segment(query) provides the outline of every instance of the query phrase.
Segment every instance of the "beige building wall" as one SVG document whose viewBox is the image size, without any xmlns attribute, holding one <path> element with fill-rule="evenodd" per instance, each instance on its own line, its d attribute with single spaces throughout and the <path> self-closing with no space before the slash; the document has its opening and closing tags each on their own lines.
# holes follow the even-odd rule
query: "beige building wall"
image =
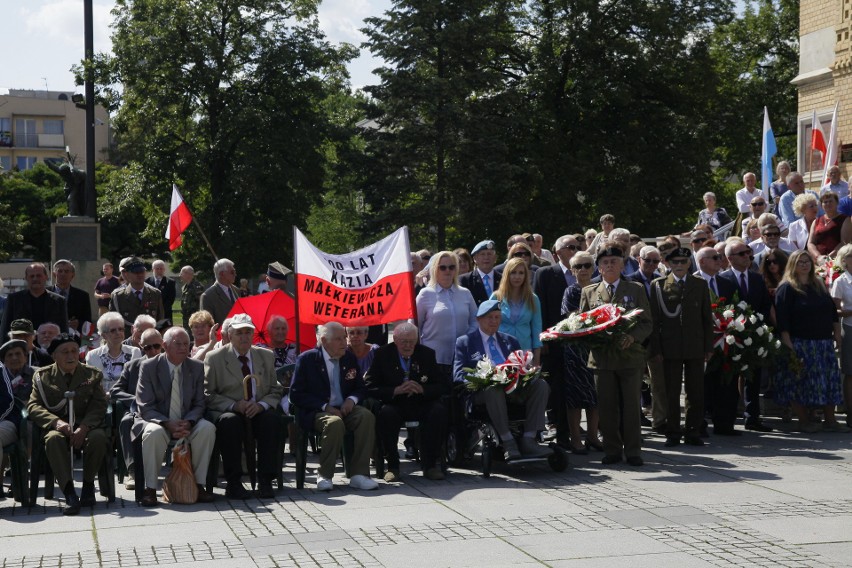
<svg viewBox="0 0 852 568">
<path fill-rule="evenodd" d="M 85 143 L 85 110 L 76 107 L 71 100 L 71 92 L 9 90 L 8 94 L 0 95 L 0 166 L 14 168 L 21 158 L 26 158 L 29 166 L 31 162 L 43 162 L 45 158 L 65 158 L 66 147 L 70 148 L 71 155 L 76 156 L 75 165 L 82 169 L 87 169 Z M 109 129 L 109 117 L 105 107 L 95 106 L 95 141 L 96 161 L 107 160 L 110 134 Z M 55 133 L 58 121 L 62 121 L 62 134 Z"/>
</svg>

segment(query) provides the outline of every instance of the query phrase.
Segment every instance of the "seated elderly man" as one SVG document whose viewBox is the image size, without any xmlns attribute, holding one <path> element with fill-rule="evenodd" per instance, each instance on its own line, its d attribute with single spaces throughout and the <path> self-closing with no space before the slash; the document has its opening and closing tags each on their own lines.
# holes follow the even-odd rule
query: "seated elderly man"
<svg viewBox="0 0 852 568">
<path fill-rule="evenodd" d="M 4 363 L 0 380 L 0 472 L 2 472 L 4 455 L 2 447 L 15 442 L 18 438 L 18 429 L 21 418 L 21 413 L 12 384 L 12 373 Z M 6 360 L 10 351 L 15 352 L 14 356 L 20 359 L 22 366 L 25 359 L 24 354 L 26 346 L 25 342 L 18 340 L 13 340 L 0 347 L 0 359 Z M 0 483 L 0 499 L 5 497 L 2 483 Z"/>
<path fill-rule="evenodd" d="M 158 322 L 152 316 L 145 314 L 141 314 L 135 318 L 131 327 L 130 336 L 124 340 L 124 344 L 136 347 L 140 346 L 141 335 L 145 330 L 155 328 Z"/>
<path fill-rule="evenodd" d="M 131 430 L 138 411 L 136 403 L 136 390 L 138 383 L 140 366 L 143 361 L 158 356 L 162 351 L 163 338 L 157 329 L 147 329 L 142 334 L 140 341 L 140 347 L 144 353 L 144 357 L 131 360 L 123 366 L 119 379 L 114 383 L 109 392 L 110 400 L 116 402 L 122 402 L 127 411 L 121 419 L 118 427 L 120 440 L 125 463 L 128 470 L 124 483 L 126 489 L 135 489 L 134 454 L 131 441 Z"/>
<path fill-rule="evenodd" d="M 364 378 L 369 394 L 383 403 L 377 417 L 378 429 L 386 455 L 388 470 L 384 477 L 387 482 L 400 481 L 400 464 L 398 448 L 399 431 L 405 421 L 420 421 L 421 463 L 425 478 L 435 480 L 445 479 L 440 465 L 436 465 L 442 441 L 445 437 L 448 417 L 446 408 L 439 398 L 449 392 L 449 385 L 444 374 L 438 371 L 434 350 L 418 343 L 418 330 L 416 326 L 407 322 L 396 325 L 393 330 L 393 342 L 379 348 Z"/>
<path fill-rule="evenodd" d="M 45 431 L 44 441 L 47 458 L 56 479 L 66 498 L 65 515 L 77 515 L 82 505 L 93 506 L 95 502 L 94 480 L 107 451 L 107 438 L 102 426 L 107 408 L 106 395 L 101 385 L 102 375 L 100 371 L 79 362 L 79 342 L 74 336 L 64 333 L 53 339 L 48 349 L 54 360 L 54 364 L 37 370 L 34 376 L 32 393 L 28 405 L 29 420 Z M 82 449 L 84 462 L 82 492 L 79 499 L 74 488 L 69 444 L 75 449 Z M 73 422 L 69 416 L 69 399 L 73 408 Z M 74 393 L 73 400 L 65 397 L 67 392 Z"/>
<path fill-rule="evenodd" d="M 357 489 L 368 490 L 376 489 L 379 485 L 369 477 L 369 461 L 374 448 L 375 422 L 373 414 L 358 403 L 366 398 L 367 392 L 354 355 L 346 350 L 346 330 L 339 322 L 330 322 L 319 327 L 317 332 L 318 346 L 301 354 L 297 359 L 290 392 L 291 402 L 298 410 L 299 425 L 304 431 L 314 430 L 320 433 L 321 441 L 320 463 L 317 478 L 317 490 L 330 491 L 333 487 L 333 475 L 336 461 L 342 446 L 345 430 L 354 431 L 354 449 L 352 458 L 350 486 Z"/>
<path fill-rule="evenodd" d="M 248 314 L 235 314 L 227 329 L 229 344 L 210 352 L 205 359 L 205 387 L 209 416 L 215 424 L 227 483 L 226 496 L 230 499 L 246 499 L 252 494 L 242 486 L 242 455 L 246 429 L 250 427 L 257 442 L 257 467 L 260 498 L 270 498 L 274 496 L 272 481 L 276 477 L 279 466 L 277 458 L 284 434 L 274 410 L 281 400 L 282 388 L 276 380 L 273 354 L 267 349 L 251 345 L 256 328 Z M 243 379 L 251 377 L 247 384 Z"/>
<path fill-rule="evenodd" d="M 24 340 L 13 339 L 0 346 L 0 363 L 2 363 L 2 375 L 0 381 L 8 382 L 16 401 L 18 412 L 27 404 L 32 390 L 32 380 L 34 372 L 33 368 L 27 364 L 27 344 Z"/>
<path fill-rule="evenodd" d="M 27 364 L 33 368 L 36 368 L 49 365 L 53 363 L 53 359 L 47 352 L 46 347 L 49 346 L 51 340 L 61 332 L 56 324 L 46 323 L 39 327 L 38 342 L 36 345 L 37 336 L 32 324 L 29 320 L 23 318 L 12 321 L 8 335 L 9 340 L 23 340 L 26 344 Z M 50 329 L 49 336 L 45 334 L 45 344 L 40 343 L 42 339 L 41 329 Z"/>
<path fill-rule="evenodd" d="M 260 346 L 266 347 L 272 350 L 275 357 L 275 368 L 278 369 L 289 364 L 294 364 L 297 356 L 297 352 L 295 343 L 287 343 L 287 336 L 289 332 L 289 327 L 286 317 L 279 315 L 272 315 L 267 322 L 266 335 L 266 342 Z"/>
<path fill-rule="evenodd" d="M 485 405 L 490 419 L 501 440 L 506 461 L 524 458 L 542 457 L 551 454 L 550 449 L 540 446 L 536 441 L 537 433 L 545 429 L 545 414 L 550 388 L 544 380 L 536 378 L 507 396 L 501 388 L 488 388 L 474 393 L 474 402 Z M 487 357 L 493 364 L 502 364 L 512 352 L 520 349 L 520 344 L 515 337 L 498 331 L 501 321 L 500 303 L 495 300 L 489 300 L 480 304 L 477 314 L 478 329 L 457 339 L 454 362 L 454 380 L 458 383 L 466 383 L 464 368 L 475 368 L 480 360 Z M 507 402 L 523 404 L 527 410 L 523 435 L 517 444 L 510 431 L 507 407 Z"/>
<path fill-rule="evenodd" d="M 178 440 L 186 437 L 191 447 L 192 465 L 198 487 L 198 502 L 206 503 L 213 501 L 213 496 L 203 489 L 215 440 L 216 427 L 202 417 L 205 411 L 204 378 L 204 367 L 201 362 L 189 358 L 189 336 L 182 327 L 173 327 L 166 331 L 164 338 L 165 352 L 141 363 L 138 385 L 136 391 L 137 416 L 133 425 L 132 438 L 142 437 L 142 453 L 145 477 L 145 491 L 140 505 L 153 506 L 157 504 L 156 491 L 159 471 L 170 439 Z"/>
</svg>

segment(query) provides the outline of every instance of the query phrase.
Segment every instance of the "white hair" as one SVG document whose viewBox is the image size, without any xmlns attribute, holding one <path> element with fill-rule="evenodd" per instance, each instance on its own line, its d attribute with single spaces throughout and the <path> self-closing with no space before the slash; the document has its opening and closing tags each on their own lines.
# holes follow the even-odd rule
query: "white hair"
<svg viewBox="0 0 852 568">
<path fill-rule="evenodd" d="M 222 258 L 215 262 L 213 268 L 214 276 L 218 279 L 219 274 L 225 270 L 229 269 L 234 268 L 234 263 L 230 260 L 226 258 Z"/>
<path fill-rule="evenodd" d="M 703 199 L 706 200 L 709 198 L 716 199 L 716 197 L 715 193 L 711 192 L 708 191 L 703 194 Z"/>
<path fill-rule="evenodd" d="M 640 250 L 639 254 L 640 258 L 645 259 L 648 253 L 656 253 L 659 255 L 661 254 L 658 248 L 652 245 L 644 245 Z"/>
<path fill-rule="evenodd" d="M 401 334 L 413 332 L 416 338 L 419 334 L 419 330 L 415 324 L 408 322 L 403 322 L 394 326 L 392 334 L 395 339 L 398 334 Z"/>
<path fill-rule="evenodd" d="M 152 264 L 152 270 L 154 267 L 161 266 L 165 267 L 165 263 L 163 260 L 159 259 L 157 260 L 155 260 Z"/>
<path fill-rule="evenodd" d="M 124 330 L 124 318 L 119 312 L 109 311 L 99 317 L 96 324 L 98 332 L 102 334 L 108 330 L 113 322 L 119 324 Z"/>
<path fill-rule="evenodd" d="M 185 271 L 191 274 L 194 274 L 194 270 L 192 266 L 188 265 L 184 266 L 183 266 L 180 271 L 182 273 Z"/>
<path fill-rule="evenodd" d="M 277 314 L 270 316 L 270 317 L 267 323 L 267 329 L 269 329 L 273 323 L 280 320 L 283 321 L 287 326 L 289 330 L 289 323 L 285 317 L 281 315 Z"/>
<path fill-rule="evenodd" d="M 345 335 L 345 327 L 341 323 L 332 321 L 322 325 L 318 325 L 316 334 L 317 340 L 321 340 L 323 338 L 327 338 L 335 331 L 339 331 Z"/>
<path fill-rule="evenodd" d="M 177 326 L 173 326 L 168 329 L 163 336 L 163 342 L 169 345 L 176 335 L 182 335 L 189 339 L 189 335 L 183 327 Z"/>
<path fill-rule="evenodd" d="M 623 235 L 624 236 L 630 237 L 630 230 L 623 228 L 614 228 L 610 233 L 608 237 L 609 239 L 613 240 Z"/>
<path fill-rule="evenodd" d="M 147 314 L 139 314 L 135 319 L 133 323 L 133 327 L 139 328 L 138 327 L 143 324 L 148 324 L 152 326 L 156 326 L 156 320 L 151 316 Z"/>
</svg>

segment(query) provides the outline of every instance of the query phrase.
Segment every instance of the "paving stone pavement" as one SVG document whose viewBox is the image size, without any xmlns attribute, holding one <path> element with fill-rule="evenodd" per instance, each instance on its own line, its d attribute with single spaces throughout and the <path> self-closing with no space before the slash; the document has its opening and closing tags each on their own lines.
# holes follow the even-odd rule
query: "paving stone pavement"
<svg viewBox="0 0 852 568">
<path fill-rule="evenodd" d="M 7 497 L 0 504 L 0 567 L 118 568 L 144 566 L 242 568 L 357 566 L 455 567 L 548 566 L 558 567 L 849 566 L 852 552 L 852 434 L 822 433 L 805 435 L 789 432 L 791 425 L 770 419 L 767 423 L 781 430 L 768 434 L 746 432 L 739 438 L 710 437 L 706 447 L 663 448 L 663 437 L 645 436 L 645 467 L 601 466 L 601 453 L 570 457 L 571 468 L 558 474 L 544 464 L 519 468 L 498 463 L 490 480 L 478 474 L 476 460 L 452 471 L 445 482 L 425 480 L 413 464 L 403 461 L 404 484 L 381 484 L 380 490 L 366 493 L 350 490 L 340 475 L 332 493 L 314 492 L 311 473 L 305 490 L 296 491 L 292 463 L 285 470 L 286 483 L 273 500 L 226 501 L 220 488 L 216 502 L 207 505 L 142 508 L 134 504 L 132 493 L 119 485 L 116 503 L 101 502 L 74 519 L 60 516 L 63 500 L 39 498 L 37 506 L 24 510 Z"/>
</svg>

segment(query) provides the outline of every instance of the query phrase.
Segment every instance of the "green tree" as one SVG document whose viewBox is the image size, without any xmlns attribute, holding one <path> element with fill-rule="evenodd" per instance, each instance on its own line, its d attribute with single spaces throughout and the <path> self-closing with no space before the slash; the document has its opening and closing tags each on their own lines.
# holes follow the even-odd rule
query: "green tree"
<svg viewBox="0 0 852 568">
<path fill-rule="evenodd" d="M 37 163 L 33 169 L 22 171 L 14 171 L 0 175 L 0 226 L 5 227 L 0 233 L 0 244 L 1 257 L 4 261 L 12 256 L 48 261 L 51 259 L 51 234 L 50 227 L 56 218 L 67 214 L 67 204 L 63 190 L 64 184 L 59 176 L 42 163 Z"/>
<path fill-rule="evenodd" d="M 114 123 L 119 154 L 132 168 L 115 180 L 115 188 L 124 187 L 147 205 L 135 204 L 147 223 L 142 235 L 162 251 L 172 184 L 176 182 L 219 256 L 229 256 L 245 274 L 251 274 L 292 246 L 290 225 L 303 225 L 311 204 L 318 203 L 325 181 L 325 144 L 338 133 L 322 102 L 346 88 L 345 62 L 355 54 L 350 46 L 334 47 L 326 41 L 318 27 L 315 2 L 309 0 L 275 1 L 271 0 L 119 0 L 116 4 L 112 56 L 100 55 L 94 63 L 98 84 L 107 86 L 98 95 L 117 109 Z M 174 256 L 179 263 L 190 262 L 202 267 L 213 265 L 211 256 L 193 228 Z M 112 195 L 103 202 L 121 206 L 121 195 Z"/>
</svg>

